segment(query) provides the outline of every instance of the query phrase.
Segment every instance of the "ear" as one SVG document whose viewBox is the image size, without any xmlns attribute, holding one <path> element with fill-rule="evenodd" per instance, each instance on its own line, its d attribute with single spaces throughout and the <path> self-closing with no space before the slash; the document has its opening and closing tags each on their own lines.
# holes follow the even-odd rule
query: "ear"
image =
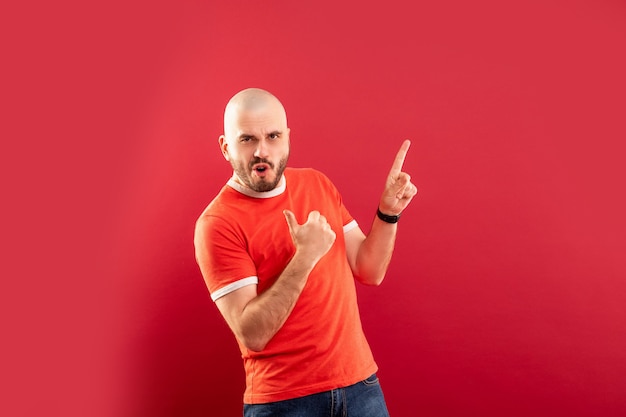
<svg viewBox="0 0 626 417">
<path fill-rule="evenodd" d="M 222 153 L 224 157 L 227 161 L 230 161 L 230 159 L 228 151 L 228 143 L 224 135 L 221 135 L 218 140 L 219 145 Z"/>
</svg>

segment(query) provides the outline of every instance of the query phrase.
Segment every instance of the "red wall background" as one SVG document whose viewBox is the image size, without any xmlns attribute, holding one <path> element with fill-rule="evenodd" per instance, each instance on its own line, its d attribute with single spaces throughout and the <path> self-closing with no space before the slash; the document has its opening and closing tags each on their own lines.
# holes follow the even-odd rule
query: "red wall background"
<svg viewBox="0 0 626 417">
<path fill-rule="evenodd" d="M 274 91 L 286 106 L 292 133 L 292 166 L 312 166 L 326 173 L 343 193 L 346 205 L 367 231 L 388 169 L 403 138 L 414 141 L 405 165 L 421 192 L 402 218 L 395 255 L 385 283 L 380 288 L 358 288 L 364 326 L 378 362 L 390 411 L 393 416 L 617 416 L 626 414 L 626 200 L 623 195 L 626 128 L 626 5 L 620 1 L 530 1 L 515 5 L 492 1 L 394 2 L 320 2 L 135 2 L 86 7 L 78 3 L 13 10 L 26 24 L 9 25 L 12 72 L 7 85 L 11 106 L 5 114 L 12 138 L 3 168 L 9 200 L 3 222 L 11 241 L 5 266 L 10 273 L 4 366 L 10 383 L 6 403 L 15 415 L 152 416 L 240 416 L 244 378 L 236 343 L 209 297 L 193 257 L 192 234 L 195 219 L 231 174 L 217 147 L 223 107 L 233 93 L 251 85 Z"/>
</svg>

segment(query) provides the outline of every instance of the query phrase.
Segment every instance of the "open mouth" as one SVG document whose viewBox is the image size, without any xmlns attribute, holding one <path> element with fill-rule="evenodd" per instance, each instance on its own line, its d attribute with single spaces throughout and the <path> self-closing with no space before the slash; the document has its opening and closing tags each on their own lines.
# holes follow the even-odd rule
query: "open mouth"
<svg viewBox="0 0 626 417">
<path fill-rule="evenodd" d="M 253 171 L 258 175 L 264 175 L 270 168 L 269 164 L 263 163 L 259 163 L 261 164 L 255 164 L 253 167 Z"/>
</svg>

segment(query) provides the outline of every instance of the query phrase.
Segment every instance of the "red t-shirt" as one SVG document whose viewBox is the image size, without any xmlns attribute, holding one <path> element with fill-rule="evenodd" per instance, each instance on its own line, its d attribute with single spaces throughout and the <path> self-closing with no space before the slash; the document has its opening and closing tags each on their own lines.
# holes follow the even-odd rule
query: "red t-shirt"
<svg viewBox="0 0 626 417">
<path fill-rule="evenodd" d="M 282 327 L 261 352 L 250 351 L 239 342 L 246 373 L 246 389 L 243 402 L 248 404 L 272 402 L 299 397 L 350 385 L 366 378 L 378 370 L 363 332 L 357 305 L 355 281 L 346 257 L 344 233 L 357 225 L 344 206 L 340 194 L 327 177 L 315 170 L 286 168 L 282 183 L 275 189 L 266 193 L 255 193 L 240 186 L 232 180 L 224 187 L 199 218 L 196 228 L 196 257 L 210 293 L 214 300 L 245 285 L 256 284 L 259 295 L 273 284 L 293 255 L 295 250 L 283 212 L 286 208 L 294 212 L 299 223 L 304 223 L 310 211 L 317 210 L 326 217 L 337 237 L 331 249 L 314 268 L 291 314 Z"/>
</svg>

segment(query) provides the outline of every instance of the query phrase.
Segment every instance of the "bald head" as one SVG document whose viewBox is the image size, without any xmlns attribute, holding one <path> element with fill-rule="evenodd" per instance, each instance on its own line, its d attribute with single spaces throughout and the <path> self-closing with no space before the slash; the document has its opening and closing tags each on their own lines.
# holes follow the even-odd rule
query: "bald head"
<svg viewBox="0 0 626 417">
<path fill-rule="evenodd" d="M 237 93 L 227 104 L 224 115 L 224 134 L 219 137 L 219 143 L 223 156 L 232 165 L 235 175 L 235 181 L 245 187 L 257 192 L 264 192 L 272 190 L 280 183 L 289 157 L 289 136 L 290 130 L 287 126 L 286 114 L 284 108 L 278 99 L 267 91 L 255 88 L 250 88 Z"/>
<path fill-rule="evenodd" d="M 242 116 L 256 115 L 260 115 L 264 113 L 272 114 L 277 120 L 280 123 L 286 127 L 287 123 L 286 113 L 284 108 L 280 101 L 272 94 L 265 90 L 257 88 L 249 88 L 241 91 L 234 95 L 229 101 L 225 109 L 224 116 L 224 132 L 227 138 L 237 133 L 232 131 L 234 127 Z"/>
</svg>

